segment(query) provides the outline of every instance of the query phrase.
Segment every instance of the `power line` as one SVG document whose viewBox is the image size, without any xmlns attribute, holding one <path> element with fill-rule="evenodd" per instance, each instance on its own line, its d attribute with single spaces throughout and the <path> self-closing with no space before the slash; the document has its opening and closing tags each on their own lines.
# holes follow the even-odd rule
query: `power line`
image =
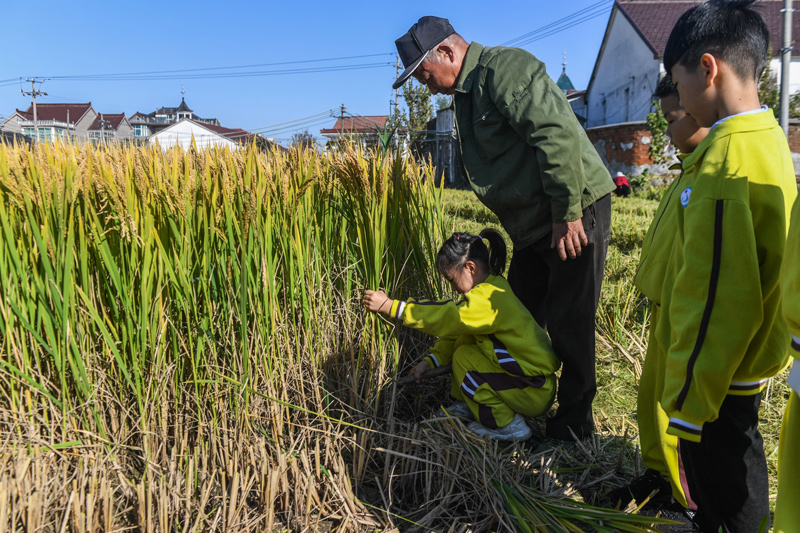
<svg viewBox="0 0 800 533">
<path fill-rule="evenodd" d="M 48 79 L 57 80 L 92 80 L 99 81 L 173 79 L 185 79 L 239 77 L 257 75 L 269 75 L 293 73 L 322 72 L 391 65 L 391 62 L 361 63 L 315 67 L 305 67 L 293 69 L 283 69 L 240 72 L 214 72 L 224 70 L 236 70 L 291 65 L 302 65 L 311 63 L 330 62 L 385 56 L 393 54 L 366 54 L 368 55 L 347 56 L 332 58 L 290 61 L 246 65 L 164 70 L 122 73 L 63 75 L 48 76 Z"/>
<path fill-rule="evenodd" d="M 374 54 L 318 59 L 289 61 L 246 65 L 231 66 L 208 67 L 188 69 L 176 69 L 157 71 L 148 71 L 128 73 L 91 74 L 64 76 L 51 76 L 51 79 L 83 79 L 113 77 L 122 77 L 152 75 L 161 75 L 219 70 L 229 70 L 249 68 L 257 68 L 271 66 L 293 65 L 319 62 L 338 61 L 384 56 L 394 54 L 388 53 L 382 53 L 378 54 Z M 10 80 L 0 80 L 0 84 L 1 82 Z"/>
<path fill-rule="evenodd" d="M 394 65 L 390 62 L 373 63 L 311 68 L 287 69 L 282 70 L 260 71 L 232 73 L 176 75 L 122 76 L 115 76 L 84 78 L 66 76 L 45 78 L 49 80 L 70 81 L 148 81 L 171 80 L 236 78 L 266 76 L 335 72 L 376 68 L 380 68 Z"/>
<path fill-rule="evenodd" d="M 518 37 L 501 44 L 504 46 L 523 46 L 573 27 L 584 22 L 602 15 L 608 12 L 614 4 L 608 0 L 602 0 L 587 7 Z"/>
</svg>

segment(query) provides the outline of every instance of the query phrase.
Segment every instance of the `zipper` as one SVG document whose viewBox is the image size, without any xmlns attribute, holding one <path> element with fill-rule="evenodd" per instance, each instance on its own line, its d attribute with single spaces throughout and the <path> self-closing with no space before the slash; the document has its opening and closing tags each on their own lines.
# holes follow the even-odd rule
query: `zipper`
<svg viewBox="0 0 800 533">
<path fill-rule="evenodd" d="M 481 116 L 477 119 L 476 119 L 472 122 L 475 124 L 481 121 L 485 121 L 488 115 L 489 115 L 489 111 L 487 111 Z"/>
</svg>

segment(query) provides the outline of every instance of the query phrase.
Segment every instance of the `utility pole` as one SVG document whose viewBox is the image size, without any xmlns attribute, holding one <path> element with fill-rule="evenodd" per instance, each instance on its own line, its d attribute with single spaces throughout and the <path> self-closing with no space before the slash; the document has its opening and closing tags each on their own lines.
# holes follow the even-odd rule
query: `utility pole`
<svg viewBox="0 0 800 533">
<path fill-rule="evenodd" d="M 106 141 L 105 132 L 105 127 L 111 124 L 103 118 L 103 114 L 101 112 L 100 117 L 101 137 L 101 142 L 105 142 Z"/>
<path fill-rule="evenodd" d="M 345 105 L 341 103 L 340 120 L 340 136 L 343 141 L 344 137 L 344 121 Z"/>
<path fill-rule="evenodd" d="M 792 50 L 792 15 L 793 11 L 792 4 L 792 0 L 784 0 L 783 17 L 783 45 L 781 49 L 781 59 L 782 63 L 781 70 L 780 113 L 780 124 L 788 138 L 789 126 L 789 105 L 790 70 Z"/>
<path fill-rule="evenodd" d="M 398 108 L 399 102 L 399 88 L 394 90 L 394 99 L 390 106 L 390 115 L 391 117 Z M 399 76 L 401 71 L 401 65 L 400 61 L 399 54 L 396 54 L 396 61 L 395 65 L 396 69 L 396 80 Z"/>
<path fill-rule="evenodd" d="M 37 118 L 36 96 L 40 95 L 47 96 L 47 93 L 41 91 L 36 89 L 35 84 L 38 83 L 41 85 L 45 80 L 37 80 L 34 78 L 26 78 L 26 82 L 31 82 L 32 86 L 32 90 L 29 92 L 21 91 L 23 95 L 32 96 L 32 104 L 34 116 L 34 126 L 35 138 L 36 142 L 39 142 L 38 126 L 37 122 Z"/>
</svg>

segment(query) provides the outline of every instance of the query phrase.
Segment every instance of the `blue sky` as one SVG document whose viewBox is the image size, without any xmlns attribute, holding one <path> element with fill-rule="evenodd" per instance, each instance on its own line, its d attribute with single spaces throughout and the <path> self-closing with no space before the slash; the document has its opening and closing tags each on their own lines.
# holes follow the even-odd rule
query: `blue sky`
<svg viewBox="0 0 800 533">
<path fill-rule="evenodd" d="M 334 125 L 327 111 L 344 105 L 354 115 L 387 115 L 393 95 L 391 84 L 396 77 L 394 41 L 423 15 L 445 16 L 465 39 L 488 45 L 501 45 L 537 30 L 538 40 L 520 45 L 546 63 L 551 77 L 560 76 L 563 52 L 567 50 L 567 72 L 577 89 L 587 87 L 612 5 L 612 0 L 509 0 L 496 3 L 460 0 L 386 2 L 324 1 L 209 1 L 205 0 L 57 1 L 15 2 L 4 0 L 0 4 L 5 48 L 0 66 L 0 116 L 29 107 L 31 98 L 20 94 L 32 87 L 17 78 L 34 77 L 47 79 L 40 89 L 48 93 L 40 102 L 92 102 L 96 112 L 132 114 L 180 104 L 182 83 L 187 103 L 199 117 L 217 117 L 223 126 L 257 131 L 286 143 L 295 131 L 307 129 L 317 137 L 321 128 Z M 159 73 L 108 79 L 108 74 Z M 273 73 L 299 69 L 318 69 L 307 73 Z M 305 124 L 295 122 L 304 117 L 314 117 Z M 105 75 L 106 79 L 91 79 L 89 75 Z M 547 30 L 546 26 L 561 20 L 565 21 Z M 175 79 L 141 79 L 169 76 Z M 310 61 L 347 58 L 334 61 Z"/>
</svg>

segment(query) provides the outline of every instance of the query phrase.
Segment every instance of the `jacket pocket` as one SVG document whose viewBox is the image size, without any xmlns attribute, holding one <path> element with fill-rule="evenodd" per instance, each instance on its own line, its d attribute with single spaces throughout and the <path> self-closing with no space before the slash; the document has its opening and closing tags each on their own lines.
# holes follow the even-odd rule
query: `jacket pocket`
<svg viewBox="0 0 800 533">
<path fill-rule="evenodd" d="M 510 126 L 508 121 L 492 103 L 485 107 L 481 106 L 473 119 L 473 125 L 474 135 L 483 155 L 488 165 L 500 159 L 506 154 L 514 149 L 516 143 L 523 141 Z"/>
</svg>

